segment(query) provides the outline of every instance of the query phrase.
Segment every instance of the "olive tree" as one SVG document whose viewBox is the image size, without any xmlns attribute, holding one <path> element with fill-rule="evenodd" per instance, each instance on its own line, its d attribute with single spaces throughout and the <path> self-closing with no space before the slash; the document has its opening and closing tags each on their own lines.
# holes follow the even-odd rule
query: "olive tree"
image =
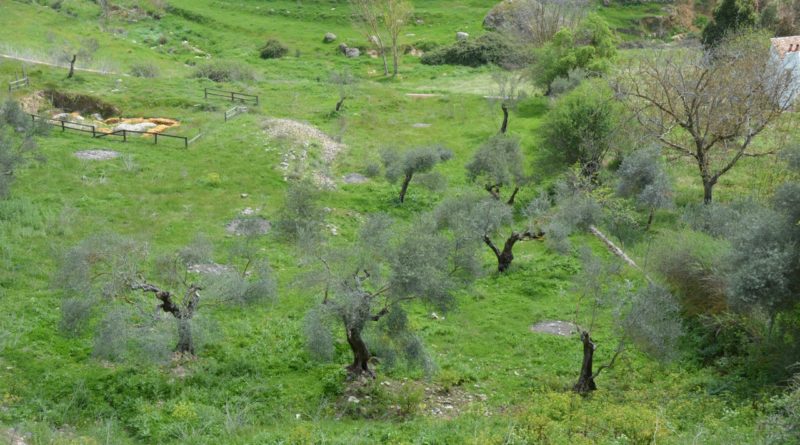
<svg viewBox="0 0 800 445">
<path fill-rule="evenodd" d="M 526 179 L 524 172 L 524 161 L 519 139 L 515 137 L 510 137 L 503 135 L 498 135 L 491 138 L 475 152 L 472 159 L 466 166 L 468 177 L 471 182 L 482 182 L 484 187 L 494 198 L 499 200 L 501 188 L 506 187 L 514 187 L 507 201 L 509 205 L 513 204 L 520 187 L 525 183 Z"/>
<path fill-rule="evenodd" d="M 757 208 L 747 213 L 737 225 L 740 229 L 733 232 L 729 237 L 731 245 L 731 252 L 726 261 L 726 279 L 730 303 L 736 309 L 751 312 L 760 310 L 767 314 L 771 326 L 779 313 L 790 311 L 800 303 L 800 227 L 797 222 L 800 215 L 800 183 L 790 182 L 782 186 L 776 193 L 773 208 Z"/>
<path fill-rule="evenodd" d="M 634 198 L 639 206 L 649 211 L 646 229 L 651 226 L 654 216 L 655 210 L 659 208 L 669 208 L 672 204 L 672 187 L 668 176 L 662 163 L 659 150 L 654 147 L 634 151 L 625 157 L 617 173 L 619 180 L 616 191 L 621 197 Z"/>
<path fill-rule="evenodd" d="M 201 237 L 188 246 L 168 255 L 152 258 L 147 244 L 128 237 L 112 234 L 103 234 L 89 237 L 70 249 L 63 255 L 55 283 L 62 291 L 65 299 L 62 305 L 62 328 L 68 332 L 80 332 L 96 314 L 104 314 L 96 341 L 96 352 L 109 358 L 121 358 L 128 354 L 115 349 L 126 349 L 129 343 L 147 341 L 147 329 L 134 329 L 158 324 L 159 318 L 143 295 L 152 294 L 157 302 L 155 309 L 170 316 L 176 322 L 177 340 L 174 351 L 181 354 L 194 355 L 197 349 L 193 331 L 193 321 L 201 305 L 201 291 L 213 289 L 212 299 L 221 304 L 232 304 L 274 297 L 275 290 L 274 280 L 268 265 L 263 261 L 256 267 L 250 267 L 252 257 L 240 271 L 234 274 L 232 266 L 210 268 L 211 244 Z M 141 348 L 152 349 L 154 345 L 140 344 Z"/>
<path fill-rule="evenodd" d="M 621 264 L 615 260 L 604 261 L 592 253 L 590 249 L 584 248 L 581 253 L 582 267 L 574 282 L 573 290 L 578 294 L 574 324 L 579 333 L 582 349 L 582 358 L 578 380 L 572 389 L 579 394 L 586 394 L 597 389 L 596 380 L 602 371 L 611 368 L 631 341 L 647 353 L 662 361 L 668 361 L 677 357 L 678 343 L 684 332 L 679 301 L 667 290 L 653 281 L 635 290 L 629 280 L 620 280 Z M 598 309 L 602 305 L 613 306 L 614 320 L 613 332 L 617 339 L 617 345 L 607 362 L 595 368 L 594 361 L 598 343 L 592 336 L 597 317 Z M 586 321 L 581 326 L 577 323 L 582 317 Z"/>
<path fill-rule="evenodd" d="M 17 102 L 8 99 L 0 108 L 0 199 L 7 197 L 17 169 L 28 159 L 32 156 L 41 159 L 38 155 L 37 146 L 33 136 L 46 130 L 46 127 L 35 125 L 31 120 L 22 110 Z"/>
<path fill-rule="evenodd" d="M 530 225 L 524 230 L 517 231 L 513 230 L 506 236 L 501 248 L 492 241 L 501 231 L 514 223 L 513 209 L 508 205 L 493 198 L 481 198 L 474 196 L 456 196 L 443 201 L 434 211 L 437 223 L 442 228 L 447 228 L 462 235 L 466 244 L 470 239 L 474 242 L 485 244 L 493 253 L 497 261 L 497 270 L 501 273 L 506 272 L 514 260 L 513 249 L 518 242 L 527 240 L 540 239 L 544 234 Z M 531 219 L 536 216 L 531 211 Z"/>
<path fill-rule="evenodd" d="M 401 179 L 401 188 L 399 196 L 399 202 L 404 202 L 407 191 L 412 179 L 416 174 L 429 172 L 439 163 L 449 160 L 452 156 L 452 152 L 439 145 L 435 145 L 416 148 L 402 152 L 391 149 L 385 150 L 382 154 L 382 158 L 385 169 L 385 177 L 393 183 Z"/>
<path fill-rule="evenodd" d="M 448 232 L 439 230 L 429 218 L 423 217 L 407 225 L 401 224 L 384 215 L 374 215 L 365 222 L 354 240 L 346 245 L 333 247 L 320 245 L 314 255 L 315 268 L 308 274 L 307 282 L 318 286 L 322 294 L 320 303 L 309 312 L 306 322 L 309 348 L 314 355 L 323 358 L 330 358 L 333 350 L 331 329 L 337 325 L 342 326 L 354 360 L 347 368 L 350 375 L 375 377 L 369 363 L 373 357 L 366 335 L 371 326 L 382 329 L 382 335 L 392 346 L 412 359 L 425 361 L 426 357 L 419 339 L 410 331 L 403 308 L 404 303 L 417 300 L 444 311 L 454 302 L 453 292 L 467 284 L 475 274 L 470 265 L 464 262 L 464 245 L 457 242 L 457 238 Z"/>
<path fill-rule="evenodd" d="M 509 111 L 515 109 L 519 101 L 525 98 L 526 94 L 522 88 L 525 82 L 526 78 L 525 74 L 521 71 L 496 70 L 492 74 L 492 78 L 495 84 L 496 90 L 495 96 L 490 97 L 490 101 L 494 103 L 499 102 L 503 115 L 503 119 L 498 133 L 504 134 L 508 131 Z"/>
<path fill-rule="evenodd" d="M 721 177 L 733 168 L 743 157 L 767 154 L 753 147 L 753 140 L 790 108 L 798 92 L 792 73 L 770 60 L 768 40 L 757 34 L 730 37 L 708 51 L 691 50 L 656 51 L 637 57 L 621 70 L 616 81 L 616 90 L 619 95 L 628 99 L 627 103 L 644 130 L 668 149 L 689 159 L 697 165 L 704 189 L 703 202 L 707 204 L 713 200 L 713 189 Z"/>
<path fill-rule="evenodd" d="M 334 111 L 338 113 L 346 100 L 354 95 L 358 81 L 348 70 L 343 70 L 341 71 L 335 71 L 330 74 L 330 83 L 337 87 L 339 98 L 336 104 Z"/>
</svg>

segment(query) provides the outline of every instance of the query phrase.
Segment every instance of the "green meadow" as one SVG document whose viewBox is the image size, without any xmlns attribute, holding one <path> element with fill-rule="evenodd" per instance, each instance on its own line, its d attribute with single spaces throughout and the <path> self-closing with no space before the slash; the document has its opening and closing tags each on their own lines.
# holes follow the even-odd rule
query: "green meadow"
<svg viewBox="0 0 800 445">
<path fill-rule="evenodd" d="M 337 184 L 321 193 L 327 222 L 335 228 L 334 243 L 350 242 L 367 216 L 381 211 L 403 222 L 434 208 L 448 196 L 483 187 L 470 183 L 464 168 L 478 147 L 497 132 L 502 116 L 499 105 L 485 98 L 497 94 L 490 67 L 424 66 L 415 55 L 402 55 L 399 77 L 383 77 L 381 59 L 365 56 L 350 60 L 339 53 L 337 44 L 363 45 L 365 37 L 352 23 L 348 1 L 170 0 L 164 10 L 145 2 L 135 17 L 114 15 L 101 28 L 99 4 L 89 0 L 37 1 L 0 0 L 0 53 L 52 63 L 54 52 L 82 46 L 90 36 L 98 46 L 90 61 L 77 60 L 75 77 L 66 80 L 66 68 L 26 62 L 31 87 L 0 94 L 21 101 L 46 88 L 91 96 L 117 107 L 123 117 L 168 118 L 181 122 L 166 134 L 198 138 L 185 148 L 179 139 L 96 137 L 55 127 L 36 139 L 41 160 L 31 160 L 18 170 L 9 196 L 0 203 L 0 443 L 27 444 L 657 444 L 763 444 L 762 425 L 774 386 L 751 387 L 686 354 L 668 363 L 631 346 L 597 378 L 598 389 L 585 397 L 571 391 L 581 366 L 582 346 L 577 337 L 533 333 L 531 326 L 542 320 L 590 321 L 585 309 L 575 316 L 583 299 L 574 279 L 581 269 L 580 249 L 587 247 L 605 261 L 614 258 L 603 243 L 586 232 L 571 235 L 572 250 L 564 255 L 535 239 L 517 244 L 512 269 L 500 275 L 489 249 L 481 250 L 485 273 L 471 286 L 458 292 L 454 308 L 433 318 L 431 308 L 417 301 L 407 306 L 410 325 L 421 338 L 435 366 L 430 374 L 412 366 L 375 366 L 377 378 L 369 387 L 364 416 L 348 412 L 345 366 L 352 358 L 343 334 L 336 338 L 334 361 L 320 364 L 305 350 L 304 314 L 321 300 L 321 293 L 297 284 L 306 267 L 297 246 L 270 233 L 258 240 L 259 251 L 274 269 L 278 287 L 276 300 L 248 306 L 208 304 L 197 313 L 203 342 L 195 358 L 162 362 L 101 360 L 94 356 L 94 328 L 71 337 L 60 330 L 62 292 L 53 284 L 62 251 L 92 235 L 111 232 L 133 237 L 157 253 L 172 252 L 203 233 L 213 244 L 216 263 L 224 263 L 235 238 L 225 227 L 247 207 L 271 222 L 279 217 L 288 185 L 282 164 L 293 142 L 267 135 L 268 119 L 291 119 L 319 129 L 343 147 L 330 165 L 310 145 L 305 168 L 323 169 Z M 400 44 L 412 47 L 453 43 L 457 30 L 481 36 L 483 16 L 495 3 L 489 0 L 414 0 L 414 19 L 402 32 Z M 397 202 L 398 186 L 377 175 L 358 185 L 341 181 L 349 173 L 366 174 L 387 147 L 406 149 L 440 142 L 454 152 L 452 158 L 435 169 L 446 178 L 445 186 L 429 190 L 413 182 L 404 205 Z M 519 137 L 532 183 L 521 190 L 516 202 L 522 207 L 557 180 L 562 171 L 540 167 L 543 141 L 540 133 L 552 101 L 532 86 L 510 116 L 509 132 Z M 776 157 L 746 158 L 716 186 L 721 203 L 746 195 L 768 197 L 788 174 Z M 601 305 L 592 323 L 597 365 L 612 359 L 619 337 L 612 304 Z M 639 262 L 647 261 L 652 240 L 672 232 L 680 219 L 675 211 L 662 210 L 650 231 L 633 240 L 614 240 Z M 699 201 L 703 191 L 694 165 L 670 161 L 677 206 Z M 259 95 L 259 104 L 225 123 L 223 113 L 233 105 L 222 98 L 203 99 L 205 87 Z M 240 66 L 251 78 L 220 83 L 192 76 L 197 66 L 210 60 Z M 657 8 L 650 4 L 598 9 L 614 28 L 624 28 Z M 340 95 L 329 74 L 346 69 L 359 81 L 340 113 L 333 110 Z M 280 39 L 290 50 L 282 59 L 260 60 L 258 50 L 268 38 Z M 791 133 L 796 117 L 789 112 L 776 130 L 764 134 L 759 144 L 778 144 Z M 0 58 L 2 86 L 22 70 L 20 60 Z M 103 161 L 80 159 L 74 153 L 90 149 L 114 150 L 121 156 Z M 132 67 L 146 63 L 159 72 L 155 78 L 129 76 Z M 645 277 L 629 268 L 618 278 L 641 286 Z M 334 44 L 321 41 L 327 31 L 338 35 Z M 636 50 L 624 50 L 619 57 L 636 57 Z"/>
</svg>

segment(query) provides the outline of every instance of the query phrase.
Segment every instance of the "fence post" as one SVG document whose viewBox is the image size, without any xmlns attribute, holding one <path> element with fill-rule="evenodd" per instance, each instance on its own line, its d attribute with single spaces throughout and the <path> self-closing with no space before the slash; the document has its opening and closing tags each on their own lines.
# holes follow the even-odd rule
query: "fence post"
<svg viewBox="0 0 800 445">
<path fill-rule="evenodd" d="M 158 141 L 158 133 L 154 133 L 154 144 L 157 145 Z"/>
<path fill-rule="evenodd" d="M 96 137 L 96 128 L 93 124 L 92 126 L 92 132 L 93 138 Z"/>
<path fill-rule="evenodd" d="M 35 121 L 35 117 L 37 117 L 33 114 L 31 114 L 32 123 L 36 122 Z"/>
<path fill-rule="evenodd" d="M 184 137 L 185 149 L 188 149 L 188 138 L 186 137 Z"/>
<path fill-rule="evenodd" d="M 127 142 L 127 130 L 122 130 L 123 132 L 123 142 Z"/>
<path fill-rule="evenodd" d="M 234 93 L 235 92 L 231 92 L 231 101 L 234 102 L 235 102 Z"/>
<path fill-rule="evenodd" d="M 255 99 L 255 105 L 258 105 L 259 103 L 259 98 L 256 94 Z"/>
<path fill-rule="evenodd" d="M 204 97 L 207 101 L 208 95 L 208 93 L 207 88 L 208 87 L 204 88 Z"/>
<path fill-rule="evenodd" d="M 61 120 L 61 124 L 62 132 L 65 131 L 65 121 L 63 120 Z"/>
</svg>

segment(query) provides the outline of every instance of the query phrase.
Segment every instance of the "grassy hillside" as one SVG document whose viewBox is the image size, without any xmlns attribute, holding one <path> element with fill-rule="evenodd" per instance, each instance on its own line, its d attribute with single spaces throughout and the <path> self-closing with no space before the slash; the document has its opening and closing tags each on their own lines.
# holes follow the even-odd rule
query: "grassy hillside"
<svg viewBox="0 0 800 445">
<path fill-rule="evenodd" d="M 73 338 L 59 332 L 61 294 L 52 285 L 59 252 L 90 235 L 109 231 L 132 235 L 161 253 L 179 248 L 200 233 L 209 235 L 221 264 L 233 239 L 224 226 L 247 207 L 269 220 L 276 219 L 287 185 L 280 165 L 291 143 L 267 137 L 263 123 L 270 117 L 308 122 L 347 146 L 329 168 L 338 188 L 324 192 L 324 204 L 341 240 L 351 239 L 367 214 L 381 211 L 406 221 L 458 190 L 481 188 L 468 182 L 463 166 L 482 142 L 497 132 L 502 114 L 483 97 L 495 93 L 489 69 L 422 65 L 416 56 L 403 56 L 399 79 L 384 79 L 379 58 L 347 59 L 336 51 L 338 42 L 360 45 L 364 39 L 351 23 L 347 1 L 171 0 L 158 19 L 143 13 L 133 18 L 115 14 L 101 30 L 98 5 L 87 0 L 64 0 L 58 9 L 35 2 L 4 1 L 0 11 L 0 52 L 50 62 L 54 49 L 81 47 L 89 36 L 99 45 L 88 67 L 107 69 L 108 74 L 80 71 L 70 80 L 63 68 L 27 63 L 32 87 L 12 93 L 18 100 L 44 88 L 90 95 L 116 106 L 125 117 L 168 117 L 182 122 L 171 134 L 201 137 L 186 149 L 174 141 L 133 138 L 126 143 L 56 129 L 37 139 L 46 163 L 31 163 L 19 172 L 10 198 L 0 202 L 0 440 L 22 437 L 25 443 L 104 444 L 145 443 L 228 444 L 363 443 L 478 444 L 501 443 L 758 443 L 759 403 L 715 382 L 714 373 L 689 360 L 663 364 L 632 347 L 598 379 L 599 390 L 585 398 L 570 392 L 580 368 L 581 345 L 578 339 L 531 332 L 530 326 L 541 320 L 573 320 L 580 292 L 571 285 L 580 267 L 578 249 L 585 245 L 604 258 L 611 257 L 602 244 L 588 235 L 574 235 L 572 254 L 560 255 L 536 240 L 519 244 L 510 274 L 493 274 L 494 258 L 485 251 L 485 276 L 458 297 L 457 308 L 435 320 L 424 305 L 411 306 L 411 324 L 420 333 L 437 367 L 430 377 L 417 368 L 377 366 L 378 377 L 363 405 L 371 405 L 372 418 L 348 414 L 343 367 L 351 358 L 342 334 L 332 363 L 315 363 L 304 348 L 303 317 L 321 297 L 295 283 L 305 267 L 293 245 L 268 235 L 260 247 L 278 274 L 278 301 L 253 307 L 210 306 L 200 309 L 205 344 L 196 359 L 163 363 L 111 363 L 94 358 L 92 329 Z M 364 184 L 343 184 L 342 175 L 365 172 L 386 146 L 406 147 L 441 142 L 454 151 L 454 157 L 438 169 L 447 177 L 447 188 L 435 192 L 413 185 L 405 206 L 395 202 L 398 187 L 377 176 Z M 493 1 L 414 0 L 416 21 L 404 31 L 401 44 L 450 43 L 458 30 L 480 36 L 482 19 Z M 534 171 L 548 99 L 532 95 L 511 114 L 510 132 L 521 137 L 530 170 L 546 185 L 558 172 Z M 747 192 L 769 192 L 780 174 L 756 177 L 752 171 L 771 171 L 772 159 L 748 159 L 718 187 L 721 200 Z M 220 84 L 190 76 L 207 59 L 241 64 L 255 74 L 253 80 Z M 206 87 L 243 91 L 260 96 L 260 104 L 228 122 L 222 120 L 227 101 L 202 98 Z M 598 363 L 609 360 L 618 344 L 611 306 L 603 306 L 595 324 Z M 348 69 L 359 79 L 358 89 L 340 114 L 332 113 L 339 92 L 328 81 L 330 71 Z M 673 165 L 680 203 L 698 199 L 701 187 L 691 166 Z M 269 38 L 278 38 L 290 48 L 290 55 L 278 60 L 260 60 L 257 49 Z M 107 162 L 76 159 L 75 151 L 101 148 L 119 151 L 123 156 Z M 161 74 L 151 79 L 128 76 L 132 65 L 151 63 Z M 12 80 L 20 61 L 0 58 L 0 81 Z M 541 189 L 535 186 L 523 188 L 517 202 L 528 203 Z M 668 229 L 675 216 L 659 217 L 652 236 Z M 631 247 L 633 256 L 646 258 L 646 242 Z M 337 33 L 336 44 L 321 43 L 324 33 Z M 623 275 L 636 284 L 644 279 L 630 270 Z M 408 93 L 431 93 L 433 97 L 419 98 Z"/>
</svg>

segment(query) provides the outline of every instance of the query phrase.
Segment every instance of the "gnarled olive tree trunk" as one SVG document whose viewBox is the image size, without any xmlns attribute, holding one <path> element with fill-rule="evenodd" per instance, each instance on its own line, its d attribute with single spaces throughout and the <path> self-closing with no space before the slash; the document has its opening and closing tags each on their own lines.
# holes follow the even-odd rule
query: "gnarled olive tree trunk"
<svg viewBox="0 0 800 445">
<path fill-rule="evenodd" d="M 588 332 L 582 330 L 581 335 L 581 341 L 583 344 L 583 360 L 578 381 L 574 386 L 573 390 L 581 394 L 586 394 L 597 389 L 594 379 L 595 375 L 593 373 L 593 354 L 596 347 L 592 341 Z"/>
<path fill-rule="evenodd" d="M 175 349 L 178 353 L 194 355 L 195 350 L 192 333 L 191 321 L 199 303 L 199 293 L 201 287 L 194 285 L 189 286 L 183 301 L 180 305 L 174 302 L 172 294 L 168 291 L 163 290 L 151 284 L 144 283 L 132 285 L 132 289 L 139 289 L 145 292 L 152 292 L 161 303 L 158 307 L 165 312 L 171 314 L 176 319 L 178 334 L 178 342 Z"/>
<path fill-rule="evenodd" d="M 354 376 L 365 375 L 372 377 L 376 376 L 374 373 L 369 367 L 370 354 L 367 346 L 361 336 L 362 327 L 353 327 L 346 330 L 348 343 L 354 356 L 353 363 L 346 368 L 349 373 Z"/>
<path fill-rule="evenodd" d="M 484 243 L 492 250 L 496 257 L 498 262 L 498 271 L 502 273 L 508 270 L 514 258 L 513 253 L 513 246 L 519 241 L 523 240 L 538 239 L 542 237 L 544 233 L 534 233 L 530 231 L 526 231 L 524 232 L 513 232 L 506 240 L 502 250 L 495 246 L 488 235 L 484 235 L 483 238 Z"/>
</svg>

